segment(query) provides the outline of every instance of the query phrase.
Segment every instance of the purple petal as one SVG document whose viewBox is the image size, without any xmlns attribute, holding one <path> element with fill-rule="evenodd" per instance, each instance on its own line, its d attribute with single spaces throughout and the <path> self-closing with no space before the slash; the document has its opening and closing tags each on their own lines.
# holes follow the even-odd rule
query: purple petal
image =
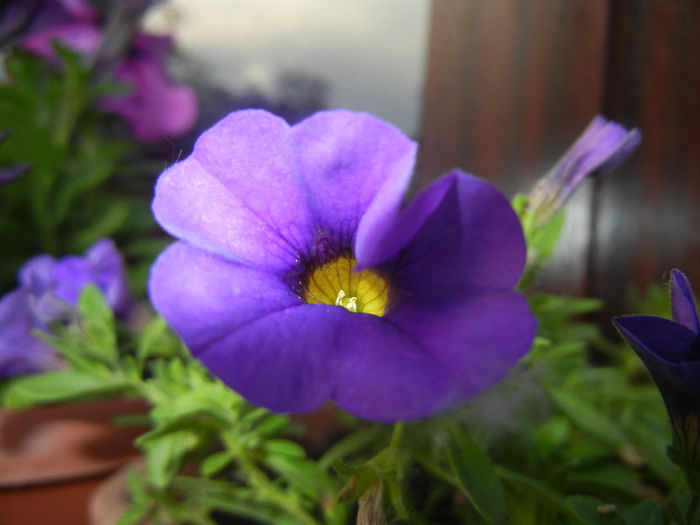
<svg viewBox="0 0 700 525">
<path fill-rule="evenodd" d="M 416 145 L 396 128 L 370 115 L 341 110 L 318 112 L 292 129 L 291 143 L 297 156 L 297 167 L 308 195 L 308 204 L 320 226 L 349 245 L 361 219 L 372 223 L 373 227 L 382 228 L 383 221 L 391 219 L 400 204 L 410 180 L 415 159 Z"/>
<path fill-rule="evenodd" d="M 59 42 L 64 46 L 76 52 L 88 55 L 96 54 L 102 39 L 102 35 L 98 28 L 91 23 L 78 21 L 57 25 L 36 33 L 24 39 L 21 45 L 26 50 L 36 54 L 55 64 L 59 65 L 60 61 L 53 47 L 55 41 Z"/>
<path fill-rule="evenodd" d="M 173 326 L 195 355 L 199 355 L 213 341 L 222 339 L 245 325 L 273 312 L 301 304 L 300 299 L 293 294 L 285 283 L 271 274 L 229 261 L 185 243 L 179 242 L 172 245 L 161 254 L 152 268 L 149 283 L 150 298 L 157 311 Z"/>
<path fill-rule="evenodd" d="M 536 331 L 536 321 L 522 295 L 514 290 L 503 290 L 473 295 L 449 302 L 436 298 L 431 302 L 421 296 L 410 299 L 401 304 L 387 316 L 387 320 L 397 326 L 428 350 L 431 356 L 450 372 L 443 402 L 443 407 L 465 400 L 481 392 L 503 379 L 515 363 L 529 350 Z"/>
<path fill-rule="evenodd" d="M 52 279 L 54 283 L 54 290 L 57 297 L 70 304 L 76 305 L 79 299 L 81 291 L 88 283 L 92 282 L 92 276 L 90 264 L 83 257 L 75 256 L 67 256 L 58 260 L 55 264 L 53 270 Z"/>
<path fill-rule="evenodd" d="M 4 296 L 0 301 L 0 377 L 44 371 L 55 367 L 58 362 L 51 348 L 31 334 L 32 330 L 40 327 L 35 320 L 30 305 L 30 297 L 28 292 L 21 288 Z"/>
<path fill-rule="evenodd" d="M 326 350 L 336 353 L 337 376 L 331 396 L 342 408 L 359 417 L 382 422 L 391 422 L 414 419 L 430 415 L 442 408 L 445 402 L 447 389 L 453 386 L 448 369 L 432 355 L 427 348 L 396 324 L 385 318 L 364 314 L 349 314 L 338 323 L 334 344 Z"/>
<path fill-rule="evenodd" d="M 211 343 L 197 356 L 207 368 L 251 402 L 278 412 L 306 412 L 319 408 L 328 398 L 335 380 L 334 369 L 335 348 L 343 340 L 338 338 L 338 327 L 353 320 L 349 316 L 359 315 L 334 306 L 304 304 L 271 312 L 251 320 L 226 336 Z"/>
<path fill-rule="evenodd" d="M 700 332 L 700 325 L 694 302 L 694 298 L 692 288 L 686 276 L 675 268 L 672 272 L 671 283 L 671 303 L 673 319 L 698 335 Z"/>
<path fill-rule="evenodd" d="M 0 168 L 0 186 L 11 181 L 16 179 L 28 173 L 32 168 L 32 164 L 22 163 L 17 165 L 5 168 Z"/>
<path fill-rule="evenodd" d="M 116 73 L 117 79 L 133 87 L 133 92 L 127 96 L 103 98 L 99 104 L 106 110 L 120 115 L 131 124 L 133 135 L 139 140 L 146 142 L 167 138 L 175 138 L 183 135 L 192 128 L 198 115 L 197 100 L 193 90 L 187 86 L 171 83 L 159 59 L 147 58 L 125 60 Z"/>
<path fill-rule="evenodd" d="M 525 263 L 526 247 L 520 223 L 508 200 L 493 186 L 477 178 L 455 171 L 445 176 L 426 190 L 426 194 L 434 193 L 442 196 L 439 206 L 432 210 L 421 205 L 409 206 L 404 214 L 417 216 L 428 211 L 423 224 L 396 260 L 396 288 L 412 296 L 430 298 L 463 295 L 479 290 L 509 288 L 517 283 Z M 405 230 L 413 229 L 412 218 L 407 218 L 405 222 L 400 220 L 396 222 L 396 237 L 405 237 Z M 444 185 L 450 185 L 446 192 Z"/>
<path fill-rule="evenodd" d="M 669 407 L 679 404 L 678 398 L 683 396 L 683 392 L 700 397 L 700 361 L 697 354 L 699 343 L 697 334 L 677 322 L 654 316 L 630 316 L 617 317 L 613 322 L 623 337 L 635 351 L 646 366 L 659 387 Z"/>
<path fill-rule="evenodd" d="M 697 339 L 698 335 L 682 324 L 670 320 L 654 316 L 643 316 L 632 315 L 619 317 L 612 321 L 619 330 L 621 334 L 647 364 L 647 359 L 667 364 L 682 363 L 693 359 L 692 351 L 694 343 Z"/>
<path fill-rule="evenodd" d="M 296 178 L 297 172 L 288 143 L 289 127 L 284 121 L 264 111 L 248 110 L 230 114 L 200 137 L 191 156 L 165 171 L 157 181 L 153 209 L 157 220 L 169 233 L 190 243 L 229 258 L 277 271 L 286 270 L 297 263 L 298 256 L 312 243 L 313 229 L 304 196 Z"/>
<path fill-rule="evenodd" d="M 354 250 L 359 269 L 377 265 L 394 256 L 400 249 L 404 248 L 429 217 L 442 202 L 447 192 L 453 189 L 454 181 L 451 177 L 441 177 L 413 199 L 407 208 L 400 212 L 396 208 L 393 213 L 380 218 L 379 223 L 370 213 L 364 215 L 359 225 L 356 237 Z"/>
</svg>

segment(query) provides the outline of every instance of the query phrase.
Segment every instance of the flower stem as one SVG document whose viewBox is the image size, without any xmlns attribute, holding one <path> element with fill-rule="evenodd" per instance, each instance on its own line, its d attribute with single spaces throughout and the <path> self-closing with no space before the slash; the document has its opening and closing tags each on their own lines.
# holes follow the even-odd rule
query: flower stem
<svg viewBox="0 0 700 525">
<path fill-rule="evenodd" d="M 404 422 L 399 420 L 394 426 L 390 442 L 390 447 L 395 448 L 399 448 L 403 434 L 404 426 Z"/>
</svg>

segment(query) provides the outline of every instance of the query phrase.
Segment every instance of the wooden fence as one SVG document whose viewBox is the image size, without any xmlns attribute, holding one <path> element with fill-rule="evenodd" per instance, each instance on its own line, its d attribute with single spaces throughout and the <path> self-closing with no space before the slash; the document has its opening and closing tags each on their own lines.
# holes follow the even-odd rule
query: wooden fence
<svg viewBox="0 0 700 525">
<path fill-rule="evenodd" d="M 587 182 L 572 201 L 563 241 L 541 281 L 544 289 L 604 298 L 609 306 L 606 315 L 626 313 L 624 298 L 627 285 L 661 282 L 673 266 L 682 269 L 700 291 L 700 0 L 433 0 L 431 29 L 418 181 L 423 185 L 455 166 L 494 182 L 508 194 L 529 189 L 597 113 L 643 131 L 643 143 L 634 156 L 614 172 Z"/>
</svg>

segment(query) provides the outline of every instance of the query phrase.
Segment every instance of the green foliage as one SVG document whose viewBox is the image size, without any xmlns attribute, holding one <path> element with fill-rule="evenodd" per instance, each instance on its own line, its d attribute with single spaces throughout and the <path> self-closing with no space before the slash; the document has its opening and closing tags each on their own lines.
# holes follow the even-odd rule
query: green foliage
<svg viewBox="0 0 700 525">
<path fill-rule="evenodd" d="M 127 246 L 129 239 L 140 238 L 142 243 L 157 230 L 148 206 L 153 178 L 162 165 L 133 169 L 143 151 L 125 132 L 123 121 L 99 111 L 100 96 L 124 92 L 125 87 L 97 78 L 80 55 L 59 46 L 55 49 L 63 62 L 57 68 L 38 57 L 16 50 L 9 50 L 4 64 L 9 81 L 0 85 L 0 132 L 9 134 L 0 146 L 0 167 L 30 165 L 30 172 L 0 187 L 0 245 L 4 248 L 0 264 L 0 292 L 14 288 L 16 271 L 29 257 L 42 253 L 59 255 L 80 253 L 100 238 L 118 236 L 120 245 Z M 159 246 L 144 251 L 143 243 L 137 260 L 152 260 Z M 140 288 L 145 281 L 141 273 Z"/>
</svg>

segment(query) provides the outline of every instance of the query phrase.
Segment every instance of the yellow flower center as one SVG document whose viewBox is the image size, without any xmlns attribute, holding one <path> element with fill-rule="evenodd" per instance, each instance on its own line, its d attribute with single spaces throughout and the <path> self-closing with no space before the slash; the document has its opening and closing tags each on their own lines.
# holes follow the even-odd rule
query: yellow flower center
<svg viewBox="0 0 700 525">
<path fill-rule="evenodd" d="M 340 306 L 352 312 L 358 312 L 382 316 L 385 312 L 389 289 L 388 282 L 378 274 L 366 269 L 358 272 L 353 270 L 358 265 L 354 258 L 346 256 L 342 256 L 314 270 L 307 282 L 304 299 L 310 304 L 326 304 Z"/>
</svg>

